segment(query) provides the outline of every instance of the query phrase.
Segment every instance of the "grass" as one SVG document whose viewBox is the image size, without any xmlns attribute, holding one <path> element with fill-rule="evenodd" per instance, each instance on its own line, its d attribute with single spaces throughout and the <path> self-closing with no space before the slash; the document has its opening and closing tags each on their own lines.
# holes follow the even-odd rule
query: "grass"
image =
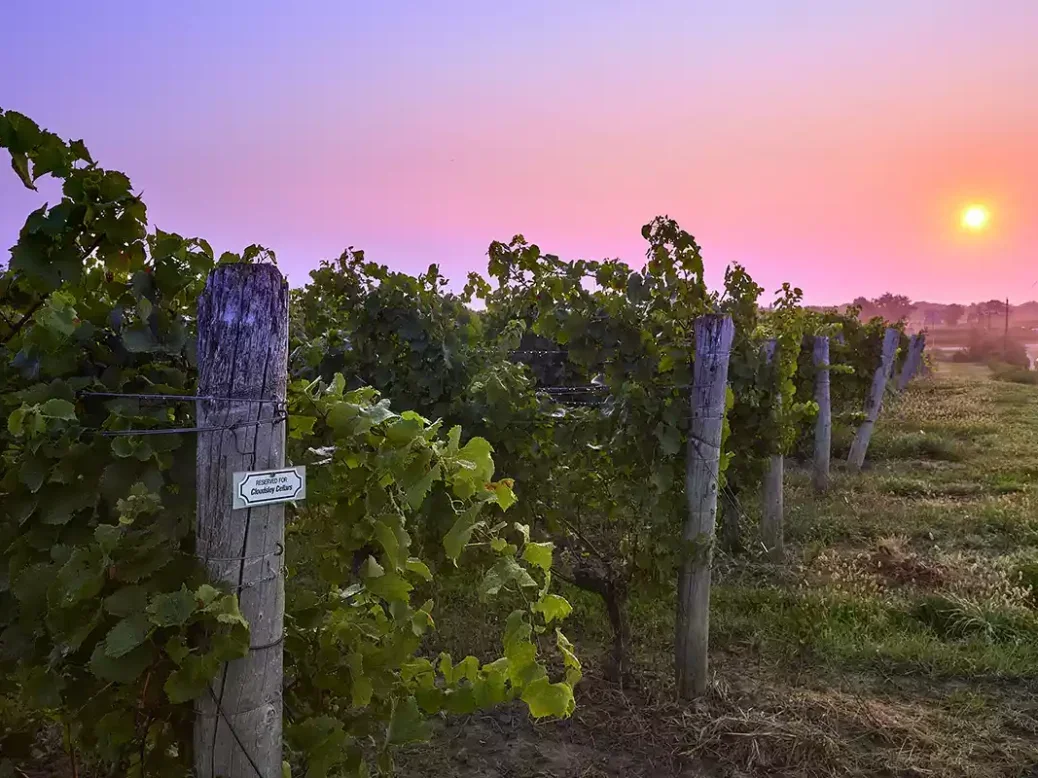
<svg viewBox="0 0 1038 778">
<path fill-rule="evenodd" d="M 852 477 L 837 466 L 829 494 L 815 495 L 806 473 L 786 465 L 787 562 L 777 566 L 754 554 L 716 559 L 712 606 L 711 662 L 716 682 L 708 695 L 690 705 L 675 702 L 671 682 L 674 592 L 638 590 L 631 603 L 633 684 L 622 690 L 599 679 L 594 669 L 608 646 L 607 622 L 599 600 L 578 591 L 565 591 L 575 608 L 565 628 L 591 670 L 578 691 L 578 711 L 570 721 L 532 727 L 522 717 L 472 723 L 483 744 L 462 737 L 468 761 L 460 767 L 452 729 L 422 759 L 439 774 L 472 776 L 635 775 L 925 776 L 1024 776 L 1038 766 L 1038 388 L 990 374 L 984 366 L 943 364 L 934 378 L 918 381 L 902 396 L 888 398 L 871 447 L 866 472 Z M 477 604 L 453 595 L 437 616 L 443 635 L 454 635 L 454 654 L 495 648 L 500 634 L 495 613 L 485 620 L 470 617 Z M 506 752 L 498 743 L 501 733 L 516 748 Z"/>
<path fill-rule="evenodd" d="M 1038 371 L 1030 370 L 1022 367 L 1004 364 L 991 364 L 992 377 L 997 381 L 1012 382 L 1029 385 L 1038 385 Z"/>
</svg>

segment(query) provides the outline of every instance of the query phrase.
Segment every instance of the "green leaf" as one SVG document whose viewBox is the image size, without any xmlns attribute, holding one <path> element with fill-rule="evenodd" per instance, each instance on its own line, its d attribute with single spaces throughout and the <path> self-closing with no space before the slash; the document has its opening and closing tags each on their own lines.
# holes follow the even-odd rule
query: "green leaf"
<svg viewBox="0 0 1038 778">
<path fill-rule="evenodd" d="M 97 723 L 94 729 L 95 733 L 108 748 L 123 746 L 133 741 L 136 733 L 136 723 L 134 711 L 128 710 L 113 710 L 103 716 Z"/>
<path fill-rule="evenodd" d="M 575 705 L 572 688 L 567 683 L 551 683 L 545 676 L 534 681 L 524 689 L 521 699 L 526 703 L 532 716 L 536 719 L 552 716 L 562 718 L 567 717 L 573 712 Z"/>
<path fill-rule="evenodd" d="M 91 657 L 90 664 L 90 671 L 101 680 L 128 684 L 136 680 L 144 670 L 151 664 L 153 656 L 152 647 L 146 644 L 140 646 L 124 656 L 117 658 L 106 656 L 104 643 L 98 643 Z"/>
<path fill-rule="evenodd" d="M 572 607 L 566 599 L 558 595 L 552 594 L 545 594 L 541 599 L 532 606 L 532 610 L 542 614 L 546 623 L 550 624 L 552 621 L 565 619 L 572 611 Z"/>
<path fill-rule="evenodd" d="M 185 656 L 177 670 L 173 671 L 167 679 L 164 685 L 164 690 L 171 703 L 178 704 L 196 699 L 204 694 L 209 682 L 218 673 L 222 663 L 216 655 L 208 654 L 203 656 L 193 655 Z"/>
<path fill-rule="evenodd" d="M 477 524 L 477 519 L 481 505 L 477 503 L 469 508 L 457 518 L 453 525 L 443 539 L 443 543 L 447 556 L 456 564 L 464 548 L 468 543 Z"/>
<path fill-rule="evenodd" d="M 199 603 L 200 607 L 204 608 L 208 608 L 221 594 L 219 590 L 209 584 L 203 584 L 195 591 L 195 596 Z"/>
<path fill-rule="evenodd" d="M 408 488 L 405 494 L 405 498 L 409 506 L 412 510 L 416 510 L 421 506 L 433 484 L 440 478 L 440 469 L 439 465 L 434 465 L 423 477 Z"/>
<path fill-rule="evenodd" d="M 132 585 L 120 589 L 104 599 L 104 609 L 112 615 L 123 617 L 142 612 L 146 609 L 148 598 L 147 592 L 142 586 Z"/>
<path fill-rule="evenodd" d="M 529 563 L 538 567 L 547 572 L 551 569 L 552 561 L 553 543 L 549 542 L 542 543 L 530 542 L 525 545 L 523 552 L 523 559 Z"/>
<path fill-rule="evenodd" d="M 225 624 L 248 627 L 248 623 L 244 618 L 241 612 L 237 597 L 232 594 L 228 594 L 220 597 L 205 607 L 203 612 L 209 615 L 215 616 L 218 622 Z"/>
<path fill-rule="evenodd" d="M 28 412 L 28 408 L 24 405 L 15 410 L 9 415 L 7 427 L 10 434 L 16 437 L 21 437 L 24 431 L 24 421 L 25 417 Z"/>
<path fill-rule="evenodd" d="M 452 456 L 458 453 L 460 445 L 460 439 L 462 431 L 461 427 L 456 425 L 449 430 L 448 438 L 447 454 Z"/>
<path fill-rule="evenodd" d="M 127 351 L 134 353 L 145 353 L 155 351 L 159 345 L 154 336 L 150 328 L 138 325 L 123 331 L 122 336 L 123 344 Z"/>
<path fill-rule="evenodd" d="M 428 740 L 429 734 L 428 727 L 420 711 L 416 699 L 412 696 L 395 701 L 387 733 L 387 744 L 397 746 L 412 742 Z"/>
<path fill-rule="evenodd" d="M 115 660 L 129 653 L 146 641 L 153 628 L 143 614 L 136 613 L 125 617 L 116 624 L 108 634 L 105 640 L 105 655 Z"/>
<path fill-rule="evenodd" d="M 493 449 L 489 442 L 480 437 L 474 437 L 463 447 L 458 451 L 457 458 L 458 470 L 454 474 L 451 480 L 452 488 L 456 496 L 462 499 L 466 499 L 485 489 L 492 479 L 494 471 L 494 463 L 491 456 Z"/>
<path fill-rule="evenodd" d="M 490 665 L 483 667 L 483 677 L 476 680 L 473 684 L 473 691 L 477 708 L 485 709 L 498 706 L 509 700 L 510 689 L 507 684 L 507 674 L 500 669 L 491 669 Z"/>
<path fill-rule="evenodd" d="M 36 189 L 29 171 L 28 159 L 25 153 L 10 151 L 12 168 L 26 187 L 35 191 Z"/>
<path fill-rule="evenodd" d="M 288 420 L 288 434 L 291 439 L 301 439 L 309 435 L 313 434 L 313 429 L 317 419 L 315 417 L 292 414 Z"/>
<path fill-rule="evenodd" d="M 363 655 L 358 652 L 351 652 L 347 658 L 347 664 L 349 668 L 351 683 L 351 700 L 353 707 L 364 707 L 370 703 L 374 691 L 371 679 L 364 674 Z"/>
<path fill-rule="evenodd" d="M 93 163 L 93 160 L 82 139 L 69 142 L 69 151 L 78 159 L 88 163 Z"/>
<path fill-rule="evenodd" d="M 415 558 L 409 558 L 406 563 L 406 569 L 411 572 L 415 573 L 427 581 L 431 581 L 433 576 L 429 568 L 422 560 Z"/>
<path fill-rule="evenodd" d="M 580 680 L 582 676 L 582 665 L 573 650 L 573 646 L 560 629 L 556 629 L 556 643 L 559 650 L 562 655 L 566 669 L 566 678 L 567 682 L 571 687 L 576 685 Z"/>
<path fill-rule="evenodd" d="M 537 587 L 537 583 L 521 565 L 511 556 L 501 557 L 487 572 L 479 588 L 481 598 L 491 597 L 497 594 L 501 588 L 512 582 L 516 582 L 521 587 Z"/>
<path fill-rule="evenodd" d="M 512 483 L 510 479 L 507 479 L 491 484 L 491 488 L 496 496 L 497 502 L 504 512 L 517 502 L 517 498 L 512 488 Z"/>
<path fill-rule="evenodd" d="M 336 436 L 343 436 L 351 433 L 355 421 L 358 415 L 358 410 L 356 406 L 346 402 L 338 402 L 332 405 L 328 410 L 326 418 L 328 426 L 332 429 Z"/>
<path fill-rule="evenodd" d="M 94 537 L 98 544 L 105 553 L 109 554 L 116 549 L 122 536 L 122 530 L 119 526 L 107 524 L 101 524 L 95 528 Z"/>
<path fill-rule="evenodd" d="M 347 744 L 352 738 L 347 734 L 341 721 L 330 716 L 310 717 L 298 723 L 286 723 L 285 731 L 287 740 L 295 751 L 306 755 L 307 777 L 312 778 L 327 778 L 332 775 L 348 774 L 335 769 L 347 760 Z M 360 774 L 355 772 L 348 778 L 354 778 Z"/>
<path fill-rule="evenodd" d="M 191 650 L 189 649 L 183 636 L 179 635 L 169 639 L 164 647 L 167 654 L 178 667 L 183 663 L 184 659 L 191 654 Z"/>
<path fill-rule="evenodd" d="M 375 579 L 385 575 L 385 570 L 377 561 L 373 556 L 369 555 L 361 565 L 359 572 L 360 577 L 364 579 Z"/>
<path fill-rule="evenodd" d="M 162 627 L 180 626 L 186 623 L 195 612 L 197 605 L 195 595 L 184 586 L 179 591 L 154 596 L 149 605 L 147 611 L 151 621 L 155 626 Z"/>
<path fill-rule="evenodd" d="M 41 457 L 37 456 L 24 460 L 19 470 L 19 479 L 29 490 L 34 493 L 38 491 L 43 484 L 50 470 L 50 463 Z"/>
<path fill-rule="evenodd" d="M 55 605 L 66 607 L 78 602 L 96 597 L 100 592 L 104 584 L 107 563 L 99 548 L 80 548 L 75 549 L 59 570 L 54 580 L 51 598 Z"/>
<path fill-rule="evenodd" d="M 389 409 L 389 400 L 382 400 L 368 410 L 368 415 L 373 425 L 378 425 L 397 416 Z"/>
<path fill-rule="evenodd" d="M 391 572 L 375 578 L 369 578 L 365 580 L 365 588 L 371 593 L 388 601 L 408 601 L 410 592 L 414 588 L 406 579 L 399 575 Z"/>
<path fill-rule="evenodd" d="M 75 405 L 69 401 L 57 398 L 52 398 L 44 403 L 41 408 L 41 412 L 44 416 L 71 421 L 76 420 Z"/>
</svg>

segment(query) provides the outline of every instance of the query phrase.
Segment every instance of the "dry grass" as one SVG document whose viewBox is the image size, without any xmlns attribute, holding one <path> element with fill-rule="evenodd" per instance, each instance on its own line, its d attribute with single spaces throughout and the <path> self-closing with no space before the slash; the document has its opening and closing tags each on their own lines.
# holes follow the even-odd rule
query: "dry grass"
<svg viewBox="0 0 1038 778">
<path fill-rule="evenodd" d="M 878 690 L 855 677 L 834 688 L 831 679 L 798 680 L 740 663 L 725 663 L 711 692 L 692 704 L 682 704 L 647 691 L 625 691 L 595 678 L 581 684 L 577 712 L 570 721 L 533 725 L 517 710 L 480 716 L 445 726 L 435 762 L 436 775 L 532 777 L 537 776 L 786 776 L 804 778 L 839 776 L 966 776 L 973 778 L 1019 777 L 1028 765 L 1038 764 L 1038 700 L 1033 693 L 996 688 L 965 691 L 959 686 Z M 430 767 L 428 752 L 421 751 L 404 758 L 406 777 L 433 773 L 414 772 L 417 763 Z M 1015 702 L 1011 709 L 992 704 L 1009 693 Z M 473 757 L 473 736 L 480 743 Z"/>
</svg>

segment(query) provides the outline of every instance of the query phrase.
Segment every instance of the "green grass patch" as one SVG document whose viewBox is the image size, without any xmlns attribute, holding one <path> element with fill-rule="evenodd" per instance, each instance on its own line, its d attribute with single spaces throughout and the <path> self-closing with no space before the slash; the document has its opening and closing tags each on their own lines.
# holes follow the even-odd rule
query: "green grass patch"
<svg viewBox="0 0 1038 778">
<path fill-rule="evenodd" d="M 877 435 L 870 447 L 869 454 L 874 459 L 916 460 L 921 459 L 945 462 L 960 462 L 966 458 L 967 448 L 961 440 L 952 440 L 935 434 L 919 431 L 906 434 L 894 435 Z"/>
<path fill-rule="evenodd" d="M 978 676 L 1026 679 L 1038 678 L 1038 622 L 1034 615 L 1011 614 L 947 598 L 931 597 L 904 604 L 889 603 L 876 598 L 861 598 L 825 592 L 798 593 L 784 589 L 754 589 L 721 586 L 715 591 L 712 615 L 713 628 L 712 639 L 717 647 L 752 648 L 775 660 L 818 662 L 829 672 L 860 670 L 888 671 L 939 678 Z"/>
<path fill-rule="evenodd" d="M 983 484 L 972 482 L 957 482 L 945 483 L 919 478 L 889 477 L 881 479 L 880 486 L 881 490 L 891 495 L 907 498 L 924 498 L 928 499 L 945 498 L 959 499 L 976 497 L 984 494 L 986 490 Z"/>
<path fill-rule="evenodd" d="M 992 373 L 992 377 L 997 381 L 1008 382 L 1029 385 L 1038 385 L 1038 371 L 1034 371 L 1023 367 L 1000 364 L 993 364 L 990 366 Z"/>
</svg>

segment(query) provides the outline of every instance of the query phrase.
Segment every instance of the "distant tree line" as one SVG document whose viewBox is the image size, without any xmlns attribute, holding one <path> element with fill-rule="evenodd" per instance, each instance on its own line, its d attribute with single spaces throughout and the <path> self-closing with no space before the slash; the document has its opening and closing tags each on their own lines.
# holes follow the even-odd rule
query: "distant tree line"
<svg viewBox="0 0 1038 778">
<path fill-rule="evenodd" d="M 994 299 L 967 305 L 955 304 L 915 303 L 905 295 L 896 295 L 888 292 L 872 300 L 860 295 L 850 304 L 858 309 L 860 319 L 867 320 L 878 316 L 893 322 L 909 319 L 916 312 L 927 326 L 943 325 L 955 327 L 963 323 L 987 329 L 997 326 L 1006 316 L 1006 301 Z M 1027 303 L 1016 307 L 1010 306 L 1010 312 L 1038 318 L 1038 304 Z"/>
</svg>

